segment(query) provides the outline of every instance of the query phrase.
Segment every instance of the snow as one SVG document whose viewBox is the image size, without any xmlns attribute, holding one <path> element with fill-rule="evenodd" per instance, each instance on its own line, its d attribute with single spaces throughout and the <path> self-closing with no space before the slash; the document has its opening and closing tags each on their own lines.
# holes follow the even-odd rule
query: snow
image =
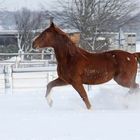
<svg viewBox="0 0 140 140">
<path fill-rule="evenodd" d="M 124 139 L 131 140 L 140 140 L 140 127 L 139 123 L 140 113 L 140 91 L 134 94 L 128 94 L 128 89 L 122 87 L 116 84 L 113 80 L 107 83 L 91 87 L 90 92 L 85 84 L 85 89 L 87 90 L 90 101 L 93 106 L 93 110 L 87 110 L 83 102 L 80 98 L 76 91 L 70 86 L 58 87 L 53 89 L 52 92 L 53 105 L 52 108 L 49 107 L 45 98 L 45 88 L 23 88 L 7 89 L 6 93 L 2 93 L 0 90 L 0 139 L 5 140 L 86 140 L 124 140 Z M 140 75 L 138 75 L 137 80 L 140 84 Z M 31 83 L 32 86 L 35 83 Z"/>
<path fill-rule="evenodd" d="M 46 89 L 45 86 L 41 87 L 35 87 L 34 84 L 41 83 L 43 84 L 42 79 L 38 78 L 37 80 L 33 79 L 28 88 L 25 83 L 26 83 L 25 79 L 21 82 L 15 84 L 23 84 L 24 86 L 20 87 L 16 86 L 12 89 L 8 89 L 0 88 L 0 140 L 140 140 L 140 126 L 139 122 L 140 118 L 140 90 L 134 92 L 134 94 L 130 94 L 128 89 L 120 86 L 116 84 L 113 80 L 107 83 L 99 85 L 92 86 L 89 91 L 86 84 L 85 88 L 88 94 L 91 103 L 93 107 L 92 110 L 87 110 L 82 100 L 74 89 L 70 86 L 58 87 L 53 89 L 52 92 L 53 105 L 50 109 L 45 98 L 45 93 Z M 136 82 L 140 84 L 140 73 L 138 73 Z M 19 75 L 19 73 L 17 73 L 17 78 Z M 22 75 L 24 79 L 24 73 Z"/>
</svg>

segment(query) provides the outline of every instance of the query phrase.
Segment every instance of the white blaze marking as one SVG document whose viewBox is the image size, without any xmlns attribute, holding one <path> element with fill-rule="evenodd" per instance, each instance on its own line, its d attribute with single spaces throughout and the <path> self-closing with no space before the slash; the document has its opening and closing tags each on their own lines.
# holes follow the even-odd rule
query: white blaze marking
<svg viewBox="0 0 140 140">
<path fill-rule="evenodd" d="M 127 57 L 127 60 L 130 61 L 130 59 L 131 58 Z"/>
<path fill-rule="evenodd" d="M 112 55 L 113 58 L 115 58 L 115 55 Z"/>
<path fill-rule="evenodd" d="M 49 93 L 46 98 L 49 106 L 51 107 L 53 103 L 52 99 L 51 98 L 51 94 Z"/>
</svg>

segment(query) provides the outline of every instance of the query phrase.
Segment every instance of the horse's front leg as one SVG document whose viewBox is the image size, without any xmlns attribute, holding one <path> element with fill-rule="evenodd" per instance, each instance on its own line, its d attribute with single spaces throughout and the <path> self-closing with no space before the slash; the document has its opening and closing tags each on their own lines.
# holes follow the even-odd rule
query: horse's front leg
<svg viewBox="0 0 140 140">
<path fill-rule="evenodd" d="M 52 106 L 53 101 L 52 100 L 50 94 L 52 88 L 58 86 L 62 86 L 67 85 L 67 83 L 61 79 L 59 78 L 56 79 L 48 83 L 47 88 L 46 95 L 45 96 L 50 107 L 51 106 Z"/>
<path fill-rule="evenodd" d="M 88 98 L 87 94 L 82 84 L 82 83 L 81 83 L 76 82 L 72 83 L 72 85 L 76 91 L 77 91 L 84 102 L 87 108 L 87 109 L 91 109 L 91 105 Z"/>
</svg>

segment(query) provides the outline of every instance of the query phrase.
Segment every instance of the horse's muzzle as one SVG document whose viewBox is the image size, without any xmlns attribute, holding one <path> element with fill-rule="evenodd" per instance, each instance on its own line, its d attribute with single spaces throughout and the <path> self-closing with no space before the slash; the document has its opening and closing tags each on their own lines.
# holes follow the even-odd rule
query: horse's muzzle
<svg viewBox="0 0 140 140">
<path fill-rule="evenodd" d="M 35 49 L 37 48 L 34 41 L 32 43 L 32 48 Z"/>
</svg>

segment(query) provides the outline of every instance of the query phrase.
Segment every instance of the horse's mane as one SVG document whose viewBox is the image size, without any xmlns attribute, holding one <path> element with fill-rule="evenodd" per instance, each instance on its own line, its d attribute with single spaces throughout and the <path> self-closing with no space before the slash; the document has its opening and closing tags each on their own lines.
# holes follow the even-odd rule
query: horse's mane
<svg viewBox="0 0 140 140">
<path fill-rule="evenodd" d="M 64 40 L 70 42 L 72 42 L 70 43 L 76 47 L 74 42 L 72 41 L 68 35 L 69 34 L 67 34 L 61 30 L 61 29 L 56 26 L 54 27 L 56 28 L 54 28 L 56 32 L 60 35 L 62 35 Z"/>
<path fill-rule="evenodd" d="M 60 41 L 62 41 L 66 44 L 65 48 L 66 46 L 66 50 L 67 48 L 70 55 L 74 55 L 78 50 L 78 47 L 76 45 L 71 39 L 68 35 L 69 34 L 67 34 L 61 30 L 61 29 L 56 26 L 54 26 L 53 30 L 59 35 L 61 36 L 63 40 Z"/>
</svg>

